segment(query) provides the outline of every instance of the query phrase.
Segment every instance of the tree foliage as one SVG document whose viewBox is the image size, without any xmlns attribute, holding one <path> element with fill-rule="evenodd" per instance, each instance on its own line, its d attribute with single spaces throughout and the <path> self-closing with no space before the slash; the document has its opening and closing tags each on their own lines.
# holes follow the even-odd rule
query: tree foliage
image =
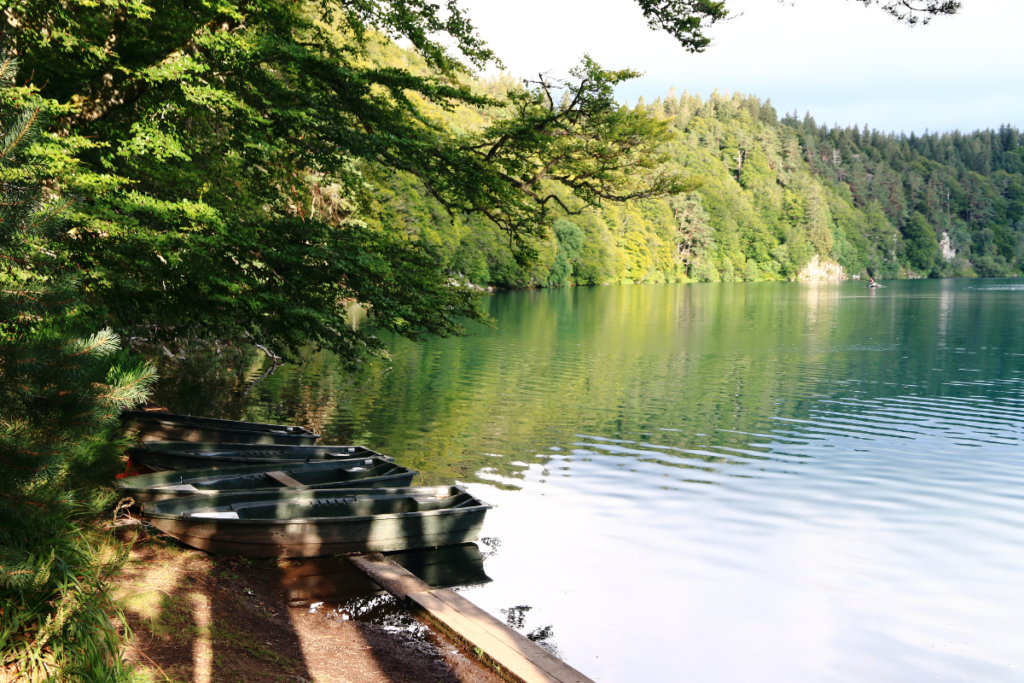
<svg viewBox="0 0 1024 683">
<path fill-rule="evenodd" d="M 1008 276 L 1020 271 L 1024 254 L 1024 167 L 1019 133 L 1012 126 L 969 134 L 898 136 L 858 128 L 834 129 L 818 126 L 811 117 L 786 116 L 780 121 L 772 105 L 749 95 L 713 93 L 708 99 L 686 93 L 637 104 L 632 111 L 670 124 L 671 136 L 663 145 L 667 166 L 690 172 L 700 186 L 688 193 L 588 208 L 575 215 L 562 211 L 586 236 L 567 281 L 557 229 L 536 242 L 538 258 L 522 266 L 509 257 L 499 230 L 475 219 L 451 220 L 413 179 L 392 178 L 379 196 L 382 203 L 404 207 L 388 214 L 389 223 L 420 242 L 453 277 L 461 274 L 477 284 L 513 287 L 621 282 L 764 280 L 798 278 L 817 253 L 820 261 L 839 263 L 848 275 L 884 277 L 923 276 Z M 915 250 L 925 236 L 917 212 L 933 236 L 924 248 L 934 260 L 930 261 Z M 564 201 L 569 209 L 583 208 L 567 195 Z"/>
<path fill-rule="evenodd" d="M 398 173 L 408 175 L 452 220 L 489 232 L 468 239 L 490 241 L 493 224 L 513 251 L 498 267 L 499 280 L 536 268 L 553 220 L 609 201 L 640 200 L 691 190 L 682 166 L 665 163 L 670 120 L 616 105 L 614 85 L 638 75 L 630 70 L 608 71 L 585 58 L 570 82 L 530 81 L 489 90 L 471 79 L 472 70 L 498 61 L 454 0 L 441 6 L 424 0 L 309 0 L 297 3 L 227 0 L 116 0 L 111 2 L 15 0 L 5 12 L 22 65 L 19 87 L 4 94 L 9 105 L 39 94 L 55 126 L 31 151 L 59 195 L 84 197 L 67 213 L 71 228 L 59 242 L 59 256 L 75 264 L 93 322 L 158 341 L 243 337 L 288 348 L 315 341 L 352 359 L 381 348 L 378 340 L 346 324 L 346 304 L 352 299 L 365 303 L 376 326 L 410 336 L 458 334 L 462 318 L 479 319 L 474 292 L 453 285 L 424 242 L 394 228 L 377 198 Z M 725 3 L 713 0 L 637 0 L 652 27 L 669 32 L 689 50 L 702 51 L 709 43 L 706 30 L 729 15 Z M 921 7 L 891 2 L 882 8 L 904 20 L 956 11 L 956 3 L 928 0 Z M 739 246 L 718 240 L 734 263 L 759 262 L 778 244 L 747 235 L 757 254 L 741 257 Z M 741 183 L 763 199 L 768 176 L 755 152 Z M 607 277 L 616 266 L 583 267 L 575 271 L 593 281 Z M 639 262 L 648 260 L 635 236 L 619 240 Z M 407 41 L 411 54 L 397 54 L 391 40 Z M 819 250 L 829 244 L 819 227 L 812 228 Z M 592 255 L 610 253 L 607 239 Z M 657 272 L 677 267 L 658 261 Z"/>
<path fill-rule="evenodd" d="M 946 243 L 946 256 L 935 250 L 934 275 L 1010 275 L 1020 270 L 1024 253 L 1024 154 L 1019 131 L 1011 126 L 969 133 L 888 134 L 866 127 L 831 128 L 817 125 L 809 115 L 799 119 L 795 113 L 784 118 L 783 125 L 794 131 L 808 152 L 808 163 L 813 174 L 827 185 L 838 188 L 855 209 L 881 211 L 892 228 L 874 228 L 864 233 L 866 240 L 877 242 L 893 239 L 880 233 L 898 229 L 900 242 L 914 240 L 923 244 Z M 927 258 L 908 243 L 904 264 L 927 275 Z M 930 239 L 922 232 L 922 219 L 933 235 Z"/>
<path fill-rule="evenodd" d="M 919 212 L 915 212 L 908 220 L 903 231 L 906 259 L 911 266 L 921 272 L 930 273 L 935 265 L 939 252 L 939 247 L 934 230 L 928 224 L 924 216 Z"/>
<path fill-rule="evenodd" d="M 638 75 L 631 71 L 607 71 L 585 58 L 568 83 L 529 83 L 491 93 L 480 91 L 465 72 L 494 58 L 459 10 L 420 2 L 293 3 L 257 2 L 54 3 L 20 0 L 9 12 L 20 27 L 16 40 L 28 84 L 16 94 L 42 93 L 57 123 L 57 132 L 35 150 L 63 191 L 89 198 L 68 215 L 73 227 L 60 249 L 79 268 L 94 320 L 155 339 L 251 337 L 259 342 L 293 348 L 314 341 L 353 359 L 380 348 L 379 340 L 346 324 L 346 301 L 365 303 L 376 326 L 409 336 L 458 334 L 461 318 L 480 319 L 474 291 L 452 285 L 427 252 L 373 213 L 376 189 L 396 172 L 410 175 L 448 215 L 482 215 L 502 230 L 519 265 L 535 258 L 533 239 L 548 232 L 553 208 L 567 206 L 556 186 L 581 205 L 667 194 L 686 187 L 679 173 L 665 173 L 660 145 L 668 137 L 667 124 L 619 107 L 613 98 L 614 85 Z M 452 121 L 467 107 L 486 112 L 473 128 L 458 128 Z M 407 38 L 413 51 L 399 55 L 386 36 Z"/>
<path fill-rule="evenodd" d="M 716 24 L 729 19 L 728 0 L 636 0 L 652 29 L 665 31 L 675 38 L 683 48 L 690 52 L 703 52 L 712 42 L 706 32 Z M 963 4 L 958 0 L 922 0 L 916 3 L 905 0 L 854 0 L 868 7 L 878 4 L 884 13 L 907 25 L 927 24 L 937 16 L 957 14 Z"/>
<path fill-rule="evenodd" d="M 961 8 L 963 3 L 958 0 L 922 0 L 918 2 L 909 0 L 856 0 L 868 7 L 878 3 L 884 12 L 899 21 L 911 26 L 919 24 L 925 25 L 938 16 L 956 14 Z"/>
<path fill-rule="evenodd" d="M 711 40 L 704 32 L 718 22 L 725 20 L 729 14 L 724 0 L 636 0 L 649 24 L 652 29 L 665 31 L 674 37 L 688 52 L 701 52 L 707 48 Z"/>
<path fill-rule="evenodd" d="M 111 624 L 105 581 L 119 558 L 101 560 L 74 520 L 77 516 L 97 510 L 99 498 L 86 487 L 110 479 L 120 466 L 121 443 L 117 436 L 120 410 L 142 401 L 155 376 L 149 364 L 120 352 L 118 336 L 108 328 L 88 335 L 76 275 L 53 250 L 65 228 L 61 215 L 69 203 L 69 198 L 50 199 L 36 175 L 41 169 L 28 161 L 29 151 L 38 140 L 47 118 L 39 101 L 31 101 L 20 111 L 0 107 L 0 378 L 0 465 L 3 471 L 0 510 L 0 667 L 31 680 L 115 680 L 127 674 L 120 660 L 120 639 Z M 0 54 L 0 85 L 10 89 L 16 61 L 6 52 Z"/>
</svg>

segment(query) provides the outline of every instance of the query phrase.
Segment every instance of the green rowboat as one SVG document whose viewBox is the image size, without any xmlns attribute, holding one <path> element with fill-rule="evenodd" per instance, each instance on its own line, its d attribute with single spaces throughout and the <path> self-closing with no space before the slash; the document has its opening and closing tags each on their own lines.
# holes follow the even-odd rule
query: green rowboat
<svg viewBox="0 0 1024 683">
<path fill-rule="evenodd" d="M 268 465 L 376 457 L 388 458 L 378 453 L 360 446 L 300 446 L 220 443 L 160 442 L 151 442 L 136 445 L 128 449 L 128 454 L 133 460 L 146 466 L 155 471 L 197 469 L 263 464 Z"/>
<path fill-rule="evenodd" d="M 121 416 L 127 432 L 134 435 L 141 441 L 177 441 L 267 444 L 314 445 L 320 436 L 302 427 L 226 420 L 153 411 L 122 411 Z"/>
<path fill-rule="evenodd" d="M 348 459 L 330 462 L 290 463 L 283 466 L 267 464 L 197 470 L 184 470 L 154 473 L 125 478 L 116 481 L 114 485 L 121 497 L 131 497 L 137 505 L 191 495 L 208 496 L 237 492 L 271 492 L 286 488 L 308 488 L 312 489 L 352 487 L 364 488 L 411 487 L 416 472 L 394 464 L 387 458 L 376 456 L 363 459 Z"/>
<path fill-rule="evenodd" d="M 143 514 L 154 526 L 189 546 L 213 553 L 256 558 L 311 557 L 357 552 L 384 552 L 459 544 L 476 541 L 479 537 L 486 512 L 491 507 L 457 486 L 375 489 L 352 489 L 284 490 L 262 493 L 241 493 L 212 496 L 189 496 L 144 505 Z"/>
</svg>

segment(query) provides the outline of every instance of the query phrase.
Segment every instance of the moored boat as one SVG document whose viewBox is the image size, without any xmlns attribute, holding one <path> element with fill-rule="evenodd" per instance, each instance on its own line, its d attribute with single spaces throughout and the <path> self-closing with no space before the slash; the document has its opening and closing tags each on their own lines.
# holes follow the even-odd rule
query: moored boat
<svg viewBox="0 0 1024 683">
<path fill-rule="evenodd" d="M 261 493 L 294 488 L 389 488 L 410 486 L 417 472 L 395 464 L 388 458 L 375 456 L 368 458 L 321 462 L 253 465 L 196 470 L 183 470 L 160 472 L 119 479 L 114 483 L 120 497 L 131 497 L 137 505 L 186 496 L 214 496 L 226 493 L 241 492 Z"/>
<path fill-rule="evenodd" d="M 359 446 L 304 446 L 259 444 L 168 442 L 149 442 L 132 446 L 127 452 L 133 460 L 155 471 L 197 469 L 263 464 L 294 463 L 375 457 L 389 458 L 369 449 Z"/>
<path fill-rule="evenodd" d="M 157 411 L 139 411 L 125 410 L 121 414 L 126 431 L 135 435 L 142 442 L 160 441 L 215 442 L 261 444 L 314 445 L 320 436 L 302 427 L 228 420 L 214 418 L 183 415 Z"/>
<path fill-rule="evenodd" d="M 378 489 L 297 489 L 258 493 L 223 494 L 209 497 L 191 496 L 152 503 L 144 507 L 143 515 L 156 527 L 187 545 L 216 554 L 229 554 L 255 558 L 288 557 L 312 557 L 352 552 L 393 551 L 467 543 L 478 540 L 486 511 L 492 507 L 457 486 Z"/>
</svg>

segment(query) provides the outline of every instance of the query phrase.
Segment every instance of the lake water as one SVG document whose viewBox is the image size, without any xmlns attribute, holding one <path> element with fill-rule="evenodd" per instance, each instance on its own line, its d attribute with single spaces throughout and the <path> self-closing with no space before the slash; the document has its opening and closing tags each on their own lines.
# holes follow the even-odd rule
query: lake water
<svg viewBox="0 0 1024 683">
<path fill-rule="evenodd" d="M 1013 280 L 898 281 L 871 292 L 861 283 L 770 283 L 622 286 L 500 293 L 485 301 L 498 328 L 474 327 L 468 337 L 416 344 L 391 339 L 393 359 L 354 380 L 344 376 L 326 353 L 281 369 L 252 387 L 235 412 L 249 419 L 298 422 L 320 429 L 326 443 L 362 443 L 422 472 L 421 483 L 461 482 L 495 507 L 485 523 L 485 569 L 494 582 L 465 591 L 469 599 L 535 637 L 581 671 L 601 682 L 1022 681 L 1024 672 L 1024 284 Z"/>
</svg>

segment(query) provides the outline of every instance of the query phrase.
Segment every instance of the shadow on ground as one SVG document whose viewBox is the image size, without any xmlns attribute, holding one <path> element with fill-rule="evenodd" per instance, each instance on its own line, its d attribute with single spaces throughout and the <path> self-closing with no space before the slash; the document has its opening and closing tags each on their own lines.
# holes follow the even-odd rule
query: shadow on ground
<svg viewBox="0 0 1024 683">
<path fill-rule="evenodd" d="M 291 600 L 295 593 L 286 586 L 286 576 L 294 575 L 299 563 L 211 556 L 179 545 L 166 537 L 150 536 L 143 530 L 122 573 L 115 581 L 116 596 L 134 636 L 125 656 L 158 681 L 202 683 L 305 681 L 312 683 L 497 683 L 500 678 L 453 647 L 447 639 L 407 613 L 388 596 L 355 591 L 342 602 L 326 606 L 305 600 Z"/>
</svg>

